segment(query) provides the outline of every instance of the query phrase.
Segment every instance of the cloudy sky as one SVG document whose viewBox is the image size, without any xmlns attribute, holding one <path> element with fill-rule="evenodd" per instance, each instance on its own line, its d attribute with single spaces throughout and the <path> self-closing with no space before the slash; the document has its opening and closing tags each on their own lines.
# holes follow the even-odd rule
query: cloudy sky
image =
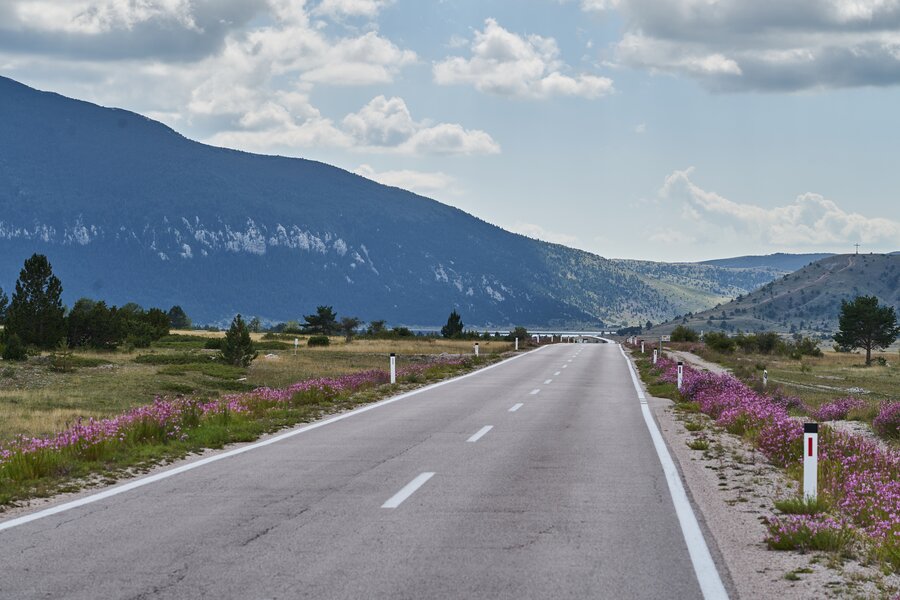
<svg viewBox="0 0 900 600">
<path fill-rule="evenodd" d="M 612 257 L 689 260 L 781 251 L 850 251 L 857 241 L 865 252 L 900 249 L 900 0 L 1 0 L 0 5 L 0 74 L 44 90 L 144 113 L 199 141 L 251 151 L 311 158 L 438 199 L 508 229 Z"/>
</svg>

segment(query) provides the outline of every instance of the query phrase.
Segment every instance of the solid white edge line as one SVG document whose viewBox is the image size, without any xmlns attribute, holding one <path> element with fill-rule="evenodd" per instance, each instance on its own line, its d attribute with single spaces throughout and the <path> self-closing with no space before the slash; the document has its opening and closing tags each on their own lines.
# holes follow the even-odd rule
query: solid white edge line
<svg viewBox="0 0 900 600">
<path fill-rule="evenodd" d="M 684 488 L 680 476 L 651 413 L 633 365 L 619 344 L 620 351 L 628 366 L 634 387 L 640 400 L 641 411 L 663 469 L 679 523 L 685 540 L 696 576 L 705 600 L 728 600 L 728 594 L 722 582 Z"/>
<path fill-rule="evenodd" d="M 391 509 L 396 508 L 414 493 L 432 477 L 436 474 L 433 472 L 424 472 L 415 478 L 382 505 L 382 508 L 387 508 Z"/>
<path fill-rule="evenodd" d="M 467 442 L 473 443 L 478 441 L 480 439 L 494 427 L 490 425 L 487 425 L 474 434 L 469 438 L 468 437 Z"/>
<path fill-rule="evenodd" d="M 218 461 L 273 444 L 306 432 L 367 412 L 419 394 L 475 376 L 545 349 L 550 346 L 542 346 L 536 349 L 509 358 L 497 363 L 457 377 L 445 380 L 364 406 L 345 413 L 280 434 L 266 440 L 250 444 L 146 477 L 88 496 L 0 523 L 0 531 L 8 529 L 118 495 Z"/>
<path fill-rule="evenodd" d="M 515 412 L 525 405 L 522 403 L 516 403 L 507 411 L 510 412 Z"/>
</svg>

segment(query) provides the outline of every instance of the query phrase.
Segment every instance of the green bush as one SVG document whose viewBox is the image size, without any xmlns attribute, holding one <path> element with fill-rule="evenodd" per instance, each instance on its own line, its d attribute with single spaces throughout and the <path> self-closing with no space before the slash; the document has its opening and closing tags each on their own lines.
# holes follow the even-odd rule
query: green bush
<svg viewBox="0 0 900 600">
<path fill-rule="evenodd" d="M 716 332 L 710 332 L 704 335 L 704 343 L 711 349 L 725 353 L 732 353 L 735 347 L 735 341 L 724 333 Z"/>
<path fill-rule="evenodd" d="M 697 342 L 699 339 L 699 335 L 697 331 L 691 328 L 679 325 L 672 331 L 670 340 L 673 342 Z"/>
<path fill-rule="evenodd" d="M 137 363 L 155 365 L 180 365 L 202 363 L 206 363 L 210 361 L 210 357 L 197 353 L 172 353 L 168 354 L 159 354 L 139 355 L 133 360 Z"/>
<path fill-rule="evenodd" d="M 330 340 L 328 336 L 322 335 L 315 335 L 310 337 L 307 341 L 307 345 L 311 347 L 316 346 L 326 346 L 330 345 Z"/>
<path fill-rule="evenodd" d="M 2 357 L 4 360 L 17 361 L 24 361 L 27 357 L 27 351 L 20 337 L 17 334 L 13 333 L 7 336 L 5 347 L 3 348 Z"/>
</svg>

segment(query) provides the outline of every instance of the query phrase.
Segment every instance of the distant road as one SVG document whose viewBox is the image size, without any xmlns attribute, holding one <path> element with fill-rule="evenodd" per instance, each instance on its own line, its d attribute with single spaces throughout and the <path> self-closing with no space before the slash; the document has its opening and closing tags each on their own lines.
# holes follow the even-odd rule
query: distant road
<svg viewBox="0 0 900 600">
<path fill-rule="evenodd" d="M 616 344 L 549 346 L 465 378 L 125 492 L 0 531 L 0 598 L 139 599 L 439 598 L 635 598 L 686 599 L 703 597 L 667 482 L 644 418 L 626 361 Z"/>
</svg>

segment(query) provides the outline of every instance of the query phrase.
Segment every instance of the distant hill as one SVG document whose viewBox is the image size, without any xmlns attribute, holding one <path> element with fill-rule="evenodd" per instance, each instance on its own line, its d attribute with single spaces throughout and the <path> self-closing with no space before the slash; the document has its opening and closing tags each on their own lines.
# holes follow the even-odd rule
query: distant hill
<svg viewBox="0 0 900 600">
<path fill-rule="evenodd" d="M 621 264 L 584 252 L 510 233 L 459 210 L 397 188 L 391 188 L 334 167 L 308 160 L 256 155 L 192 142 L 164 125 L 128 111 L 107 108 L 35 90 L 4 77 L 0 80 L 0 285 L 9 291 L 25 258 L 34 252 L 47 254 L 64 285 L 64 300 L 70 305 L 81 296 L 164 307 L 179 303 L 196 322 L 224 322 L 237 312 L 273 320 L 297 319 L 321 304 L 333 305 L 339 314 L 409 325 L 441 325 L 453 308 L 459 310 L 468 325 L 505 327 L 510 325 L 587 326 L 657 320 L 711 305 L 674 298 Z"/>
<path fill-rule="evenodd" d="M 894 254 L 848 254 L 828 256 L 765 285 L 753 292 L 717 307 L 670 321 L 653 329 L 652 334 L 667 333 L 681 323 L 699 330 L 721 330 L 729 332 L 761 330 L 826 335 L 836 331 L 841 301 L 850 300 L 859 295 L 876 295 L 882 303 L 894 306 L 900 313 L 900 255 Z"/>
<path fill-rule="evenodd" d="M 704 261 L 701 264 L 730 268 L 761 268 L 773 271 L 779 271 L 783 273 L 788 273 L 796 271 L 811 263 L 834 255 L 833 253 L 799 254 L 776 253 L 768 255 L 754 255 Z"/>
</svg>

